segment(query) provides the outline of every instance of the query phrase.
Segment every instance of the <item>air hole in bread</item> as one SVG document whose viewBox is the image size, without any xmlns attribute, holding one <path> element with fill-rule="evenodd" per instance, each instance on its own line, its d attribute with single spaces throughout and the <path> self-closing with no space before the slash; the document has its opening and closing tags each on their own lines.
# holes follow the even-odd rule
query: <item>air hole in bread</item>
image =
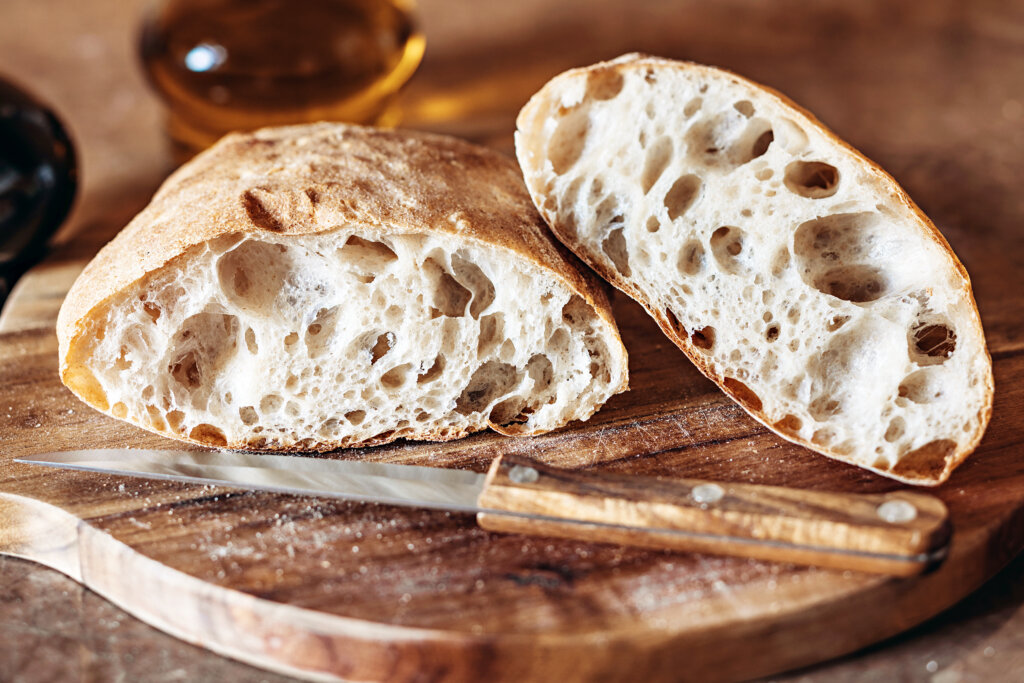
<svg viewBox="0 0 1024 683">
<path fill-rule="evenodd" d="M 837 192 L 840 176 L 837 168 L 827 163 L 815 161 L 793 161 L 786 166 L 784 181 L 785 186 L 791 191 L 801 196 L 815 199 L 833 196 Z"/>
<path fill-rule="evenodd" d="M 887 293 L 888 289 L 884 275 L 880 269 L 872 266 L 856 264 L 834 268 L 819 274 L 813 282 L 814 286 L 822 292 L 844 300 L 859 303 L 874 301 Z"/>
<path fill-rule="evenodd" d="M 907 376 L 899 386 L 898 391 L 898 396 L 919 404 L 924 404 L 932 402 L 942 397 L 943 387 L 933 371 L 922 369 L 914 372 Z"/>
<path fill-rule="evenodd" d="M 259 412 L 265 415 L 275 413 L 283 406 L 284 401 L 282 397 L 276 394 L 267 394 L 261 400 L 259 406 Z"/>
<path fill-rule="evenodd" d="M 258 414 L 253 406 L 244 406 L 239 408 L 239 416 L 244 425 L 250 426 L 255 424 L 258 422 L 259 418 Z"/>
<path fill-rule="evenodd" d="M 174 432 L 181 432 L 183 423 L 185 416 L 184 412 L 178 410 L 174 410 L 167 413 L 166 417 L 168 425 Z"/>
<path fill-rule="evenodd" d="M 481 312 L 485 310 L 493 303 L 495 296 L 495 291 L 493 283 L 476 264 L 456 252 L 451 259 L 453 269 L 456 279 L 472 293 L 472 298 L 470 304 L 470 314 L 474 319 L 478 319 Z"/>
<path fill-rule="evenodd" d="M 688 118 L 693 116 L 700 111 L 703 105 L 703 99 L 699 97 L 695 97 L 686 104 L 683 109 L 683 115 Z"/>
<path fill-rule="evenodd" d="M 567 352 L 571 336 L 569 331 L 563 327 L 559 327 L 552 333 L 547 342 L 547 348 L 554 353 Z"/>
<path fill-rule="evenodd" d="M 821 422 L 825 421 L 840 412 L 841 404 L 839 400 L 828 396 L 819 396 L 809 404 L 808 411 L 812 418 L 817 421 Z"/>
<path fill-rule="evenodd" d="M 477 353 L 478 357 L 483 357 L 489 355 L 496 346 L 503 340 L 504 326 L 504 316 L 500 313 L 494 313 L 483 316 L 480 320 L 480 330 L 477 347 Z"/>
<path fill-rule="evenodd" d="M 780 334 L 780 326 L 777 322 L 776 324 L 769 325 L 766 330 L 765 337 L 766 341 L 770 343 L 777 340 Z"/>
<path fill-rule="evenodd" d="M 499 359 L 506 362 L 511 361 L 515 355 L 516 351 L 515 344 L 512 339 L 506 338 L 502 344 L 498 354 Z"/>
<path fill-rule="evenodd" d="M 146 314 L 155 323 L 159 318 L 161 314 L 161 310 L 159 306 L 152 302 L 147 301 L 143 303 L 143 310 Z"/>
<path fill-rule="evenodd" d="M 586 91 L 584 99 L 590 99 L 602 101 L 613 99 L 622 91 L 624 84 L 624 77 L 617 68 L 610 67 L 590 71 L 587 76 Z"/>
<path fill-rule="evenodd" d="M 216 427 L 209 424 L 203 423 L 195 426 L 189 433 L 189 438 L 204 444 L 217 447 L 225 447 L 227 443 L 224 433 Z"/>
<path fill-rule="evenodd" d="M 648 232 L 652 233 L 657 232 L 660 228 L 660 222 L 656 216 L 650 216 L 646 222 L 646 228 Z"/>
<path fill-rule="evenodd" d="M 467 306 L 472 298 L 472 293 L 464 287 L 441 265 L 433 258 L 427 258 L 423 264 L 423 269 L 428 275 L 433 284 L 433 305 L 442 315 L 452 317 L 460 317 L 465 315 Z"/>
<path fill-rule="evenodd" d="M 168 366 L 168 372 L 183 387 L 190 391 L 202 386 L 204 374 L 218 372 L 222 364 L 232 355 L 237 344 L 238 329 L 239 325 L 237 317 L 213 312 L 203 312 L 190 317 L 183 322 L 181 327 L 171 340 L 169 347 L 174 359 Z"/>
<path fill-rule="evenodd" d="M 553 366 L 550 360 L 543 354 L 536 354 L 529 359 L 526 366 L 527 374 L 534 382 L 533 392 L 536 394 L 542 394 L 548 390 L 552 384 L 554 375 Z"/>
<path fill-rule="evenodd" d="M 258 345 L 254 331 L 251 327 L 246 329 L 244 336 L 246 347 L 250 354 L 254 355 L 258 355 Z"/>
<path fill-rule="evenodd" d="M 294 346 L 299 340 L 298 333 L 294 332 L 290 332 L 285 336 L 284 341 L 285 348 Z"/>
<path fill-rule="evenodd" d="M 497 361 L 488 361 L 475 370 L 463 392 L 456 401 L 455 411 L 465 415 L 485 410 L 494 401 L 514 388 L 518 382 L 519 376 L 514 366 Z"/>
<path fill-rule="evenodd" d="M 337 255 L 342 264 L 354 273 L 360 281 L 369 284 L 386 270 L 389 264 L 397 260 L 397 256 L 393 250 L 384 243 L 365 239 L 353 234 L 338 251 Z"/>
<path fill-rule="evenodd" d="M 118 357 L 114 363 L 114 368 L 119 371 L 124 371 L 130 369 L 132 365 L 131 361 L 127 359 L 127 354 L 128 350 L 126 346 L 122 345 Z"/>
<path fill-rule="evenodd" d="M 790 436 L 798 436 L 804 422 L 796 415 L 787 414 L 773 425 L 776 430 Z"/>
<path fill-rule="evenodd" d="M 605 253 L 613 263 L 616 269 L 623 275 L 627 277 L 631 276 L 631 271 L 629 263 L 629 257 L 626 243 L 622 227 L 612 230 L 602 243 L 602 248 Z"/>
<path fill-rule="evenodd" d="M 796 230 L 794 236 L 794 250 L 799 263 L 801 276 L 806 283 L 825 293 L 847 301 L 861 303 L 873 301 L 887 294 L 889 289 L 888 276 L 879 264 L 879 245 L 883 240 L 883 228 L 879 226 L 878 215 L 871 213 L 848 213 L 831 215 L 804 222 Z"/>
<path fill-rule="evenodd" d="M 285 413 L 288 417 L 292 418 L 296 418 L 300 415 L 301 411 L 299 404 L 293 401 L 289 400 L 286 404 L 285 409 Z"/>
<path fill-rule="evenodd" d="M 761 410 L 762 406 L 762 402 L 759 396 L 745 384 L 736 378 L 730 377 L 725 377 L 722 381 L 723 386 L 733 397 L 733 398 L 746 407 L 756 412 Z"/>
<path fill-rule="evenodd" d="M 575 210 L 575 204 L 578 198 L 580 190 L 584 181 L 584 176 L 579 176 L 572 180 L 562 195 L 559 202 L 560 220 L 560 227 L 569 237 L 576 238 L 577 222 Z"/>
<path fill-rule="evenodd" d="M 274 307 L 274 303 L 292 271 L 292 260 L 287 250 L 277 244 L 255 240 L 245 240 L 232 250 L 221 256 L 217 263 L 217 272 L 220 287 L 231 303 L 244 310 L 262 313 Z"/>
<path fill-rule="evenodd" d="M 735 274 L 747 269 L 745 263 L 739 258 L 743 251 L 745 234 L 740 228 L 729 226 L 723 226 L 715 230 L 712 234 L 710 240 L 711 251 L 720 267 L 724 272 Z"/>
<path fill-rule="evenodd" d="M 123 419 L 127 416 L 127 406 L 121 402 L 116 402 L 110 409 L 112 414 L 116 417 Z"/>
<path fill-rule="evenodd" d="M 890 420 L 883 438 L 887 441 L 891 443 L 896 441 L 904 435 L 906 427 L 906 423 L 903 417 L 897 416 Z"/>
<path fill-rule="evenodd" d="M 579 295 L 573 294 L 567 303 L 563 306 L 562 313 L 562 320 L 574 328 L 582 327 L 588 319 L 589 305 Z"/>
<path fill-rule="evenodd" d="M 522 412 L 525 407 L 527 402 L 525 398 L 518 396 L 514 396 L 500 402 L 494 406 L 488 417 L 489 422 L 496 425 L 507 425 L 513 423 L 519 423 L 528 421 L 528 416 Z"/>
<path fill-rule="evenodd" d="M 755 110 L 753 104 L 748 100 L 742 100 L 734 103 L 733 106 L 740 114 L 747 118 L 753 116 Z"/>
<path fill-rule="evenodd" d="M 665 315 L 668 321 L 670 328 L 681 338 L 685 339 L 688 335 L 688 333 L 684 327 L 679 321 L 671 309 L 667 308 L 665 310 Z"/>
<path fill-rule="evenodd" d="M 586 139 L 590 123 L 587 112 L 577 109 L 566 114 L 560 121 L 550 139 L 548 146 L 548 157 L 552 162 L 553 171 L 560 176 L 570 170 L 580 157 L 586 144 Z"/>
<path fill-rule="evenodd" d="M 609 195 L 599 203 L 594 212 L 594 224 L 599 227 L 604 226 L 610 229 L 618 225 L 622 225 L 624 221 L 624 216 L 620 208 L 620 203 L 618 197 L 614 195 Z"/>
<path fill-rule="evenodd" d="M 946 469 L 948 459 L 955 451 L 958 445 L 956 441 L 949 439 L 938 439 L 929 442 L 920 447 L 901 456 L 898 463 L 890 470 L 893 474 L 907 477 L 933 479 Z"/>
<path fill-rule="evenodd" d="M 412 367 L 411 364 L 402 364 L 389 370 L 381 376 L 381 384 L 388 389 L 395 389 L 400 387 L 405 384 L 408 374 Z"/>
<path fill-rule="evenodd" d="M 647 151 L 644 168 L 641 177 L 641 189 L 646 195 L 661 176 L 671 160 L 673 153 L 673 145 L 671 139 L 666 136 L 660 136 Z"/>
<path fill-rule="evenodd" d="M 951 328 L 944 324 L 930 323 L 922 323 L 914 327 L 911 331 L 911 359 L 921 365 L 941 364 L 951 357 L 956 348 L 956 334 Z"/>
<path fill-rule="evenodd" d="M 425 370 L 417 376 L 417 384 L 426 384 L 432 382 L 438 378 L 444 370 L 446 361 L 444 355 L 440 354 L 434 358 L 434 362 Z"/>
<path fill-rule="evenodd" d="M 681 177 L 676 180 L 666 194 L 663 202 L 668 212 L 669 219 L 674 221 L 684 214 L 696 201 L 702 185 L 700 178 L 695 175 L 689 174 Z"/>
<path fill-rule="evenodd" d="M 362 410 L 356 410 L 345 413 L 344 417 L 351 425 L 356 426 L 360 425 L 365 420 L 366 412 Z"/>
<path fill-rule="evenodd" d="M 791 262 L 791 257 L 788 248 L 783 247 L 777 251 L 772 261 L 771 272 L 774 277 L 779 277 L 788 270 Z"/>
<path fill-rule="evenodd" d="M 694 331 L 691 336 L 691 343 L 699 349 L 705 352 L 709 352 L 713 349 L 715 342 L 715 328 L 711 326 L 704 326 L 706 327 Z"/>
<path fill-rule="evenodd" d="M 774 173 L 773 169 L 769 168 L 763 168 L 755 173 L 756 178 L 761 181 L 766 181 L 772 178 Z"/>
<path fill-rule="evenodd" d="M 378 335 L 375 340 L 374 345 L 370 348 L 371 360 L 371 365 L 376 363 L 390 351 L 394 344 L 395 340 L 395 335 L 389 331 Z"/>
<path fill-rule="evenodd" d="M 837 437 L 834 429 L 827 427 L 816 430 L 812 435 L 811 440 L 815 445 L 823 447 L 827 446 Z"/>
<path fill-rule="evenodd" d="M 774 140 L 774 132 L 770 129 L 759 134 L 752 144 L 748 160 L 752 160 L 765 154 Z M 770 169 L 769 176 L 770 178 Z"/>
<path fill-rule="evenodd" d="M 154 429 L 162 431 L 166 428 L 166 425 L 161 412 L 155 405 L 147 405 L 146 408 L 150 426 Z"/>
<path fill-rule="evenodd" d="M 306 348 L 311 358 L 318 358 L 330 349 L 336 330 L 337 320 L 339 313 L 339 306 L 319 309 L 312 322 L 307 326 L 305 338 Z"/>
<path fill-rule="evenodd" d="M 850 318 L 848 315 L 834 315 L 829 321 L 827 325 L 827 330 L 830 332 L 834 332 L 841 328 Z"/>
</svg>

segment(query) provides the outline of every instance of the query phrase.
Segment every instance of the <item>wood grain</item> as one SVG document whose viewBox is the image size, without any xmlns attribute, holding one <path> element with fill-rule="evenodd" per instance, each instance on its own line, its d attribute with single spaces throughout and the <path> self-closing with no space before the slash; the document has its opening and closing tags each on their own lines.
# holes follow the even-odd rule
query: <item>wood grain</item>
<svg viewBox="0 0 1024 683">
<path fill-rule="evenodd" d="M 736 679 L 820 661 L 899 632 L 952 604 L 994 574 L 1024 543 L 1022 419 L 1024 408 L 1024 210 L 1018 197 L 1024 145 L 1019 83 L 1024 82 L 1024 43 L 1019 6 L 988 0 L 976 2 L 620 2 L 604 0 L 472 4 L 421 0 L 428 54 L 407 95 L 408 126 L 453 132 L 508 150 L 515 113 L 528 95 L 559 70 L 636 49 L 724 66 L 783 90 L 896 175 L 943 231 L 970 271 L 995 363 L 997 403 L 983 446 L 936 492 L 949 509 L 954 529 L 950 557 L 937 572 L 906 581 L 745 560 L 490 534 L 466 516 L 120 480 L 72 473 L 42 476 L 8 462 L 17 455 L 78 447 L 161 446 L 164 440 L 100 416 L 77 402 L 56 381 L 54 314 L 66 287 L 90 255 L 140 208 L 170 167 L 160 134 L 160 110 L 134 65 L 130 38 L 139 9 L 121 0 L 51 3 L 13 0 L 0 29 L 3 62 L 67 117 L 83 153 L 83 199 L 49 261 L 23 280 L 4 311 L 0 334 L 0 470 L 4 549 L 58 566 L 148 622 L 207 648 L 273 669 L 387 680 Z M 619 299 L 614 303 L 631 356 L 632 392 L 616 399 L 589 422 L 538 439 L 504 439 L 488 433 L 440 447 L 407 443 L 342 456 L 483 470 L 496 454 L 517 453 L 573 469 L 777 484 L 814 490 L 877 493 L 899 490 L 897 485 L 782 442 L 768 434 L 694 371 L 635 306 Z"/>
<path fill-rule="evenodd" d="M 478 505 L 489 510 L 515 514 L 478 513 L 478 524 L 488 530 L 601 542 L 668 550 L 706 553 L 912 577 L 944 559 L 950 534 L 946 507 L 932 495 L 911 491 L 883 494 L 856 494 L 840 492 L 820 492 L 773 486 L 733 483 L 724 486 L 705 480 L 585 473 L 549 467 L 518 455 L 499 457 L 491 466 Z M 914 516 L 906 520 L 886 520 L 881 513 L 883 504 L 909 506 Z"/>
</svg>

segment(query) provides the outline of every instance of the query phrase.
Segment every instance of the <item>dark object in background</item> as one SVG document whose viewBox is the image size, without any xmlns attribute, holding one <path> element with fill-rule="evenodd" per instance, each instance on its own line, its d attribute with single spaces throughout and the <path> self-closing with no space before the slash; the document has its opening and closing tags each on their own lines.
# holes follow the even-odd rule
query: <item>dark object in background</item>
<svg viewBox="0 0 1024 683">
<path fill-rule="evenodd" d="M 396 123 L 390 106 L 396 94 L 417 68 L 424 50 L 424 38 L 415 25 L 410 0 L 163 0 L 144 18 L 139 49 L 148 78 L 170 108 L 167 127 L 177 161 L 182 162 L 231 131 L 326 120 L 383 125 Z"/>
<path fill-rule="evenodd" d="M 12 83 L 0 77 L 0 305 L 4 301 L 15 280 L 42 255 L 47 241 L 62 223 L 70 210 L 77 188 L 77 172 L 74 148 L 66 131 L 52 110 Z"/>
</svg>

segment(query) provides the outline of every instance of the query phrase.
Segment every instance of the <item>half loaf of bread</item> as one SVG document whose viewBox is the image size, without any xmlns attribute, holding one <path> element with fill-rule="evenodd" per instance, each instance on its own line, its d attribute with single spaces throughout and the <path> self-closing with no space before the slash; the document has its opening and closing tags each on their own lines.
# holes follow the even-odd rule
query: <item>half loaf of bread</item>
<svg viewBox="0 0 1024 683">
<path fill-rule="evenodd" d="M 563 73 L 538 92 L 519 114 L 516 150 L 533 199 L 558 237 L 605 278 L 644 305 L 666 333 L 703 372 L 761 422 L 784 437 L 832 457 L 911 483 L 938 484 L 976 447 L 989 420 L 993 387 L 991 364 L 966 271 L 938 231 L 888 174 L 837 138 L 815 118 L 779 94 L 730 73 L 699 65 L 628 54 L 614 61 Z"/>
<path fill-rule="evenodd" d="M 58 319 L 62 380 L 75 394 L 96 408 L 154 432 L 210 446 L 250 449 L 319 450 L 384 443 L 399 438 L 446 441 L 490 426 L 506 434 L 533 434 L 587 418 L 627 384 L 627 357 L 599 282 L 549 234 L 528 196 L 514 161 L 489 150 L 446 137 L 319 123 L 229 136 L 170 176 L 147 207 L 88 265 L 69 292 Z"/>
</svg>

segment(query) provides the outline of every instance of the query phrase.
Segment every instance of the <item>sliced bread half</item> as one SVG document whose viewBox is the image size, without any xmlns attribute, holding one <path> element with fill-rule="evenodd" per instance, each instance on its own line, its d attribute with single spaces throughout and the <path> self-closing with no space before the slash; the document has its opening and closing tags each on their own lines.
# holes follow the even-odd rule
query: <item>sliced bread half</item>
<svg viewBox="0 0 1024 683">
<path fill-rule="evenodd" d="M 837 138 L 814 117 L 778 93 L 728 72 L 704 66 L 629 54 L 614 61 L 563 73 L 538 92 L 519 114 L 515 148 L 532 197 L 558 238 L 605 278 L 645 306 L 666 333 L 703 372 L 761 422 L 780 435 L 829 456 L 916 484 L 939 484 L 977 446 L 990 416 L 993 387 L 991 364 L 967 273 L 941 234 L 887 173 Z"/>
<path fill-rule="evenodd" d="M 319 123 L 229 136 L 172 175 L 145 209 L 87 266 L 66 297 L 58 320 L 62 380 L 74 392 L 93 407 L 152 431 L 205 445 L 247 449 L 320 450 L 388 442 L 398 438 L 446 440 L 491 426 L 507 434 L 534 434 L 587 418 L 627 384 L 627 359 L 600 283 L 552 237 L 531 203 L 514 161 L 495 152 L 447 137 Z"/>
</svg>

